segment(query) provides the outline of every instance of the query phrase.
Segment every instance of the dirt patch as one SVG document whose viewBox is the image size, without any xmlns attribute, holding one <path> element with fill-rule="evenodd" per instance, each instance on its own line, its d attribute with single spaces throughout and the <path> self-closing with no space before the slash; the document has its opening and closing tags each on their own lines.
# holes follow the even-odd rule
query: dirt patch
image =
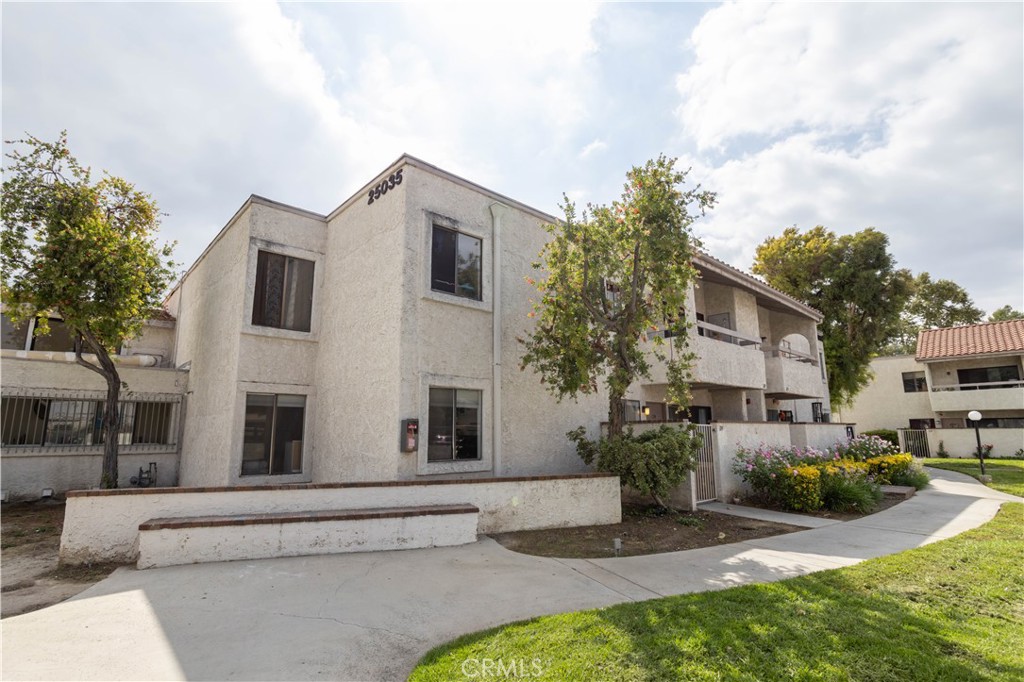
<svg viewBox="0 0 1024 682">
<path fill-rule="evenodd" d="M 806 528 L 703 511 L 681 513 L 664 511 L 656 508 L 627 504 L 623 506 L 623 521 L 618 524 L 491 534 L 491 537 L 508 549 L 526 554 L 563 558 L 605 558 L 614 556 L 613 540 L 617 538 L 623 543 L 620 557 L 669 552 L 714 546 L 798 531 Z"/>
<path fill-rule="evenodd" d="M 4 505 L 0 513 L 0 601 L 0 617 L 14 616 L 55 604 L 79 593 L 110 574 L 118 564 L 96 564 L 85 566 L 61 567 L 57 562 L 65 508 L 63 502 L 55 500 L 41 500 L 37 502 Z"/>
</svg>

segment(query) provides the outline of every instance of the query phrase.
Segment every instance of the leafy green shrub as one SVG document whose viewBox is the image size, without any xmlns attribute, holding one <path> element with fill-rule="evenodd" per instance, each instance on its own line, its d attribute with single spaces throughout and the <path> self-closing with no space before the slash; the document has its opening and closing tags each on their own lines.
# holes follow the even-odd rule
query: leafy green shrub
<svg viewBox="0 0 1024 682">
<path fill-rule="evenodd" d="M 668 506 L 662 501 L 672 489 L 682 483 L 688 473 L 696 468 L 698 448 L 701 444 L 701 437 L 688 429 L 663 426 L 658 429 L 645 432 L 635 437 L 631 428 L 623 435 L 591 441 L 587 439 L 583 426 L 566 434 L 576 445 L 577 451 L 582 460 L 589 465 L 594 464 L 598 470 L 618 475 L 621 485 L 630 487 L 642 494 L 649 495 L 662 507 Z"/>
<path fill-rule="evenodd" d="M 890 443 L 894 448 L 899 449 L 899 441 L 897 431 L 889 429 L 878 429 L 863 432 L 862 436 L 875 436 Z"/>
<path fill-rule="evenodd" d="M 870 513 L 877 507 L 883 496 L 879 485 L 867 479 L 866 475 L 857 477 L 844 475 L 824 475 L 821 480 L 821 497 L 823 506 L 828 510 L 840 513 Z"/>
<path fill-rule="evenodd" d="M 919 462 L 913 461 L 908 469 L 903 472 L 897 472 L 889 477 L 893 485 L 911 486 L 918 490 L 924 489 L 930 481 L 930 477 Z"/>
</svg>

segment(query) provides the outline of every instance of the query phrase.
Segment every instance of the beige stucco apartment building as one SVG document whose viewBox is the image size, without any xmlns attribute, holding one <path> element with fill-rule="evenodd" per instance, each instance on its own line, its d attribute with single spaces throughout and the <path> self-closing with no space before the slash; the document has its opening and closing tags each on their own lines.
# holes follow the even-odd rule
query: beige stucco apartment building
<svg viewBox="0 0 1024 682">
<path fill-rule="evenodd" d="M 608 407 L 603 394 L 557 403 L 532 370 L 520 370 L 521 338 L 533 322 L 528 316 L 535 291 L 525 280 L 548 235 L 542 226 L 556 218 L 406 155 L 332 212 L 323 215 L 252 196 L 240 208 L 168 296 L 165 316 L 148 324 L 142 337 L 121 349 L 128 413 L 122 439 L 122 486 L 152 471 L 157 485 L 223 486 L 561 474 L 585 470 L 565 432 L 583 424 L 596 437 Z M 723 453 L 738 444 L 776 438 L 803 445 L 833 443 L 841 429 L 790 428 L 790 424 L 829 422 L 827 381 L 817 326 L 820 313 L 703 253 L 695 260 L 701 279 L 691 294 L 692 346 L 698 358 L 693 370 L 693 406 L 684 413 L 667 404 L 665 368 L 656 364 L 652 377 L 632 387 L 624 407 L 631 422 L 690 420 L 715 424 Z M 13 329 L 5 320 L 3 360 L 3 488 L 12 498 L 99 484 L 98 404 L 104 387 L 98 376 L 72 363 L 57 339 L 32 338 L 31 329 Z"/>
<path fill-rule="evenodd" d="M 972 456 L 976 449 L 976 437 L 968 413 L 975 410 L 981 412 L 982 444 L 992 444 L 992 456 L 1013 456 L 1024 444 L 1024 319 L 921 331 L 919 335 L 916 354 L 875 358 L 870 366 L 875 377 L 856 398 L 853 405 L 840 410 L 841 419 L 856 422 L 860 430 L 901 429 L 905 447 L 923 456 L 935 456 L 942 450 L 953 456 Z"/>
</svg>

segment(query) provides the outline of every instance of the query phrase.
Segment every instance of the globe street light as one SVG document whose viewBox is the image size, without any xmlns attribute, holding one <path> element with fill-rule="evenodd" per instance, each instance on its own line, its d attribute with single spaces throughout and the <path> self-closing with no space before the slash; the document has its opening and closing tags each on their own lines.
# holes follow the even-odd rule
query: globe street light
<svg viewBox="0 0 1024 682">
<path fill-rule="evenodd" d="M 974 426 L 976 435 L 977 447 L 977 455 L 979 460 L 981 475 L 985 476 L 985 469 L 979 428 L 982 415 L 979 411 L 973 410 L 968 413 L 968 419 L 974 422 Z"/>
</svg>

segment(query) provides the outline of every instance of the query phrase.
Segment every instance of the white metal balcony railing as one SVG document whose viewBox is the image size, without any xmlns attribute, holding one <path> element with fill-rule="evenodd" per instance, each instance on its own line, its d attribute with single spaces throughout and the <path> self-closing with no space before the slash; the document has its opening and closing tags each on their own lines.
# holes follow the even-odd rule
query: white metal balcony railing
<svg viewBox="0 0 1024 682">
<path fill-rule="evenodd" d="M 809 364 L 816 367 L 819 365 L 819 360 L 809 354 L 793 350 L 789 348 L 777 346 L 764 346 L 762 349 L 766 356 L 771 358 L 775 357 L 792 360 L 799 362 Z"/>
<path fill-rule="evenodd" d="M 698 320 L 694 323 L 697 328 L 697 335 L 713 340 L 736 345 L 756 350 L 760 349 L 761 340 L 741 333 L 735 330 Z M 665 328 L 646 333 L 649 341 L 657 337 L 664 338 L 672 338 Z"/>
<path fill-rule="evenodd" d="M 0 440 L 5 451 L 55 453 L 77 451 L 102 452 L 104 440 L 103 423 L 104 400 L 101 393 L 88 391 L 23 391 L 4 394 L 0 403 Z M 120 428 L 118 435 L 119 450 L 126 453 L 176 451 L 178 446 L 182 398 L 175 394 L 133 394 L 119 401 Z"/>
<path fill-rule="evenodd" d="M 958 384 L 932 386 L 931 391 L 936 392 L 967 391 L 1006 388 L 1024 387 L 1024 381 L 1017 380 L 1012 381 L 990 382 Z"/>
</svg>

